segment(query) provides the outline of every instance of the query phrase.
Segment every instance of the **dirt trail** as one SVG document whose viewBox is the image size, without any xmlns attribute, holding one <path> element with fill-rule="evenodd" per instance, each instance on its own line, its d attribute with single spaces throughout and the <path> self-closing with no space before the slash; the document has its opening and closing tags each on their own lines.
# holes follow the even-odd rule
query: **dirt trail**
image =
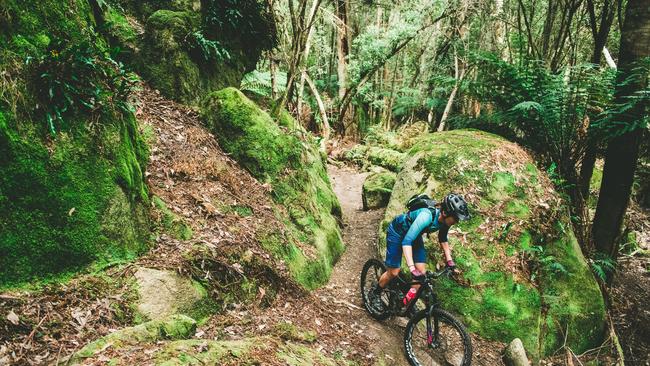
<svg viewBox="0 0 650 366">
<path fill-rule="evenodd" d="M 378 225 L 383 216 L 384 210 L 362 211 L 362 186 L 367 173 L 360 173 L 351 168 L 328 165 L 328 172 L 332 185 L 342 207 L 344 222 L 343 238 L 347 249 L 334 268 L 328 285 L 318 291 L 317 296 L 326 301 L 331 302 L 338 300 L 347 302 L 354 306 L 343 307 L 337 311 L 346 311 L 349 315 L 349 319 L 355 323 L 353 327 L 360 334 L 364 335 L 372 346 L 372 353 L 392 365 L 408 365 L 403 353 L 403 334 L 406 323 L 403 319 L 393 319 L 382 323 L 375 320 L 368 315 L 364 309 L 359 293 L 359 277 L 363 266 L 367 259 L 378 256 L 376 244 Z"/>
</svg>

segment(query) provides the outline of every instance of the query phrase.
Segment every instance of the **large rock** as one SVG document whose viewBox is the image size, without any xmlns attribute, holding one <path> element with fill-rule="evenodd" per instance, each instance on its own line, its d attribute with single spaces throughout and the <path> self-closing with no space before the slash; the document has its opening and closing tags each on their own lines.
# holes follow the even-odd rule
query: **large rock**
<svg viewBox="0 0 650 366">
<path fill-rule="evenodd" d="M 227 64 L 221 60 L 210 60 L 202 59 L 202 55 L 195 55 L 190 52 L 191 41 L 194 33 L 200 29 L 200 13 L 191 11 L 157 10 L 146 21 L 141 55 L 139 57 L 138 69 L 146 79 L 166 97 L 187 103 L 197 103 L 204 94 L 212 90 L 217 90 L 227 86 L 238 85 L 246 70 L 235 62 Z"/>
<path fill-rule="evenodd" d="M 70 364 L 75 365 L 83 363 L 84 359 L 90 358 L 99 354 L 110 348 L 113 350 L 133 346 L 141 346 L 142 344 L 151 343 L 164 340 L 170 340 L 185 339 L 191 337 L 196 332 L 196 321 L 189 317 L 182 315 L 174 315 L 160 320 L 153 320 L 139 325 L 118 330 L 94 341 L 85 346 L 71 357 Z"/>
<path fill-rule="evenodd" d="M 148 225 L 147 210 L 148 194 L 143 178 L 148 153 L 133 117 L 112 120 L 107 117 L 101 118 L 102 131 L 94 136 L 84 127 L 67 132 L 60 132 L 56 139 L 46 142 L 40 136 L 19 131 L 15 119 L 6 120 L 4 114 L 0 111 L 0 223 L 0 287 L 77 269 L 96 260 L 111 260 L 132 257 L 146 249 Z M 23 127 L 30 124 L 22 121 Z"/>
<path fill-rule="evenodd" d="M 364 210 L 375 209 L 384 207 L 388 204 L 394 183 L 396 178 L 396 174 L 389 171 L 381 171 L 370 174 L 366 177 L 362 189 L 362 196 L 363 208 Z"/>
<path fill-rule="evenodd" d="M 356 145 L 344 153 L 344 158 L 355 163 L 364 169 L 369 169 L 372 165 L 382 167 L 394 172 L 399 172 L 406 157 L 404 153 L 391 149 L 377 146 L 361 145 Z"/>
<path fill-rule="evenodd" d="M 165 318 L 178 313 L 184 313 L 189 315 L 193 315 L 202 309 L 196 309 L 197 305 L 207 298 L 207 292 L 201 285 L 193 281 L 174 272 L 141 267 L 136 271 L 134 275 L 137 281 L 139 299 L 137 303 L 137 311 L 148 320 L 157 320 Z"/>
<path fill-rule="evenodd" d="M 260 181 L 267 182 L 273 189 L 272 196 L 275 202 L 287 209 L 281 218 L 286 224 L 295 241 L 287 241 L 275 233 L 258 233 L 257 237 L 263 246 L 277 257 L 284 260 L 297 281 L 306 287 L 313 288 L 326 283 L 334 263 L 344 249 L 338 223 L 341 218 L 341 208 L 329 182 L 323 158 L 319 152 L 317 140 L 308 133 L 287 113 L 281 113 L 278 122 L 235 88 L 227 88 L 208 95 L 202 104 L 202 120 L 218 139 L 220 146 Z"/>
<path fill-rule="evenodd" d="M 385 248 L 385 229 L 392 218 L 405 210 L 405 203 L 412 194 L 423 192 L 438 199 L 452 191 L 463 194 L 469 202 L 473 218 L 453 229 L 449 235 L 455 259 L 464 274 L 465 286 L 443 280 L 438 282 L 437 287 L 443 306 L 461 315 L 471 330 L 485 337 L 506 342 L 519 337 L 534 358 L 551 354 L 565 343 L 577 353 L 600 344 L 604 332 L 605 308 L 599 288 L 582 254 L 569 223 L 567 213 L 547 176 L 537 169 L 528 153 L 517 145 L 497 136 L 479 131 L 458 130 L 424 135 L 408 152 L 408 158 L 397 178 L 379 235 L 381 248 Z"/>
</svg>

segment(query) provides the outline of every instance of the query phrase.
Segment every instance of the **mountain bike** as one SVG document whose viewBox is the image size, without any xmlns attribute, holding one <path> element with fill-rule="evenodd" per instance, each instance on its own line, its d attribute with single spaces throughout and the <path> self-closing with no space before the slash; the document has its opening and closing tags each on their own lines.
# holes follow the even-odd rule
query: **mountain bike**
<svg viewBox="0 0 650 366">
<path fill-rule="evenodd" d="M 405 316 L 410 318 L 406 328 L 404 337 L 405 353 L 410 364 L 414 366 L 429 365 L 441 365 L 470 366 L 472 354 L 471 339 L 463 324 L 448 312 L 440 308 L 438 299 L 433 289 L 433 281 L 440 277 L 451 273 L 448 268 L 434 273 L 429 271 L 425 275 L 425 280 L 421 282 L 413 282 L 405 280 L 401 273 L 380 294 L 382 307 L 378 309 L 373 308 L 370 296 L 374 296 L 370 293 L 380 277 L 386 270 L 384 263 L 376 259 L 370 259 L 365 263 L 361 275 L 361 295 L 365 308 L 372 317 L 378 320 L 384 320 L 392 316 Z M 412 285 L 417 283 L 421 284 L 414 298 L 405 307 L 402 301 Z"/>
</svg>

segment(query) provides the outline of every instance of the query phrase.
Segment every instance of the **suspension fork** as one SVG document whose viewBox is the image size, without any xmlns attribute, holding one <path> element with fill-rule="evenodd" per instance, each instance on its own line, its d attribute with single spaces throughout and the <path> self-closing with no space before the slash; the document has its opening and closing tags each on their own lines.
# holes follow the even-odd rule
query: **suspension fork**
<svg viewBox="0 0 650 366">
<path fill-rule="evenodd" d="M 437 347 L 439 340 L 439 321 L 437 317 L 433 315 L 433 312 L 435 307 L 434 305 L 430 305 L 427 311 L 426 317 L 427 337 L 427 346 L 432 347 Z"/>
</svg>

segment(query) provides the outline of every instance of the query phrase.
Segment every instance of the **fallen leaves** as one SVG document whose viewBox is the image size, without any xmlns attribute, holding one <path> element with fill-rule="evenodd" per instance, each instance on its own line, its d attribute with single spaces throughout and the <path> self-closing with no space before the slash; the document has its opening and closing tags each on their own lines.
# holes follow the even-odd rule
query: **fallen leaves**
<svg viewBox="0 0 650 366">
<path fill-rule="evenodd" d="M 13 325 L 18 325 L 20 321 L 19 317 L 13 311 L 10 311 L 6 317 L 6 319 L 10 321 Z"/>
</svg>

